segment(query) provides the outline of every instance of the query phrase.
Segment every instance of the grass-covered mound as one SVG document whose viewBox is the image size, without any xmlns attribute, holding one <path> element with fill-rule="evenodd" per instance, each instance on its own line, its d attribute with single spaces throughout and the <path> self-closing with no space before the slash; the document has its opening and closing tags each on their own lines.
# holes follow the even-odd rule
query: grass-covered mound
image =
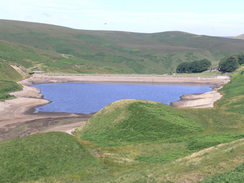
<svg viewBox="0 0 244 183">
<path fill-rule="evenodd" d="M 15 82 L 13 82 L 22 79 L 22 76 L 16 71 L 11 66 L 0 59 L 0 100 L 3 100 L 8 99 L 12 97 L 13 96 L 9 95 L 9 92 L 13 92 L 14 91 L 22 89 L 20 88 L 22 87 Z"/>
<path fill-rule="evenodd" d="M 0 100 L 3 100 L 8 99 L 12 97 L 14 97 L 9 94 L 9 92 L 11 92 L 16 91 L 21 89 L 22 87 L 20 85 L 13 81 L 10 81 L 0 80 Z"/>
<path fill-rule="evenodd" d="M 225 96 L 223 99 L 218 102 L 218 106 L 224 110 L 227 111 L 235 113 L 244 114 L 244 68 L 241 68 L 239 72 L 235 73 L 230 83 L 229 83 L 222 88 L 221 92 L 223 92 Z"/>
<path fill-rule="evenodd" d="M 96 159 L 86 151 L 80 143 L 74 137 L 64 133 L 47 133 L 45 134 L 34 135 L 19 139 L 16 139 L 0 143 L 0 182 L 5 183 L 13 183 L 23 181 L 31 180 L 35 180 L 44 177 L 63 175 L 71 173 L 76 173 L 80 175 L 85 172 L 87 175 L 89 168 L 96 166 L 98 163 Z"/>
<path fill-rule="evenodd" d="M 106 107 L 99 112 L 90 119 L 86 126 L 82 130 L 77 132 L 81 137 L 83 139 L 90 140 L 100 144 L 108 144 L 128 142 L 141 142 L 159 140 L 167 140 L 167 139 L 180 137 L 198 132 L 202 130 L 202 127 L 192 119 L 182 112 L 169 106 L 160 103 L 135 100 L 123 100 L 114 103 Z"/>
<path fill-rule="evenodd" d="M 10 80 L 14 81 L 21 80 L 22 78 L 22 76 L 16 71 L 11 66 L 0 59 L 0 80 Z"/>
</svg>

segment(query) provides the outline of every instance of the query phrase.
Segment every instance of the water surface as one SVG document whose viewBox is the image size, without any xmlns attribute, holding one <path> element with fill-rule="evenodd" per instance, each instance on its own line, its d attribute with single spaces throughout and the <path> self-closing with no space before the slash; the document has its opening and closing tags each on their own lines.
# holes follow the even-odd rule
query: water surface
<svg viewBox="0 0 244 183">
<path fill-rule="evenodd" d="M 40 89 L 45 98 L 53 102 L 43 106 L 36 107 L 35 112 L 57 112 L 80 113 L 87 114 L 96 112 L 115 101 L 123 99 L 138 99 L 149 100 L 159 102 L 166 104 L 170 104 L 170 102 L 176 101 L 180 99 L 180 96 L 187 94 L 193 94 L 206 92 L 211 91 L 211 87 L 208 85 L 176 85 L 154 84 L 128 84 L 88 83 L 50 83 L 46 84 L 42 84 L 34 85 L 32 86 Z"/>
</svg>

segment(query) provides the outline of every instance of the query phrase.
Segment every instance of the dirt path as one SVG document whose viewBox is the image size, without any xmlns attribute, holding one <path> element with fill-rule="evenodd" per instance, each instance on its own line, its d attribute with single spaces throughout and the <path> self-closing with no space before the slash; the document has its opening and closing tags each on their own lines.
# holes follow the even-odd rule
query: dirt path
<svg viewBox="0 0 244 183">
<path fill-rule="evenodd" d="M 87 121 L 80 121 L 80 122 L 68 124 L 57 126 L 56 127 L 45 130 L 42 132 L 65 132 L 71 135 L 72 135 L 72 133 L 75 129 L 80 127 L 84 125 L 86 122 Z"/>
</svg>

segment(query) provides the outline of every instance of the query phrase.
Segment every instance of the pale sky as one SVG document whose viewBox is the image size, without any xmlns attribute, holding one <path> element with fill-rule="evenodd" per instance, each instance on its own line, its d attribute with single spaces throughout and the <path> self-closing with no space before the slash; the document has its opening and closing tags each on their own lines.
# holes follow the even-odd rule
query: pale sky
<svg viewBox="0 0 244 183">
<path fill-rule="evenodd" d="M 44 23 L 59 25 L 78 29 L 95 30 L 110 30 L 148 33 L 170 31 L 183 31 L 198 34 L 221 36 L 232 36 L 244 34 L 244 0 L 0 0 L 0 19 L 20 20 L 25 21 Z"/>
</svg>

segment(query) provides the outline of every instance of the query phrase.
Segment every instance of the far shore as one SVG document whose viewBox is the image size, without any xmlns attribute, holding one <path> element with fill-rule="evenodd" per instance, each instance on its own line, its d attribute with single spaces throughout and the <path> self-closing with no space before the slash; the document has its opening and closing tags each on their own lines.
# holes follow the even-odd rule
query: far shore
<svg viewBox="0 0 244 183">
<path fill-rule="evenodd" d="M 56 126 L 50 129 L 43 131 L 64 131 L 69 133 L 73 130 L 74 126 L 80 125 L 84 123 L 84 119 L 88 119 L 88 117 L 92 115 L 73 114 L 65 113 L 34 114 L 31 112 L 34 107 L 47 104 L 49 101 L 43 98 L 39 90 L 30 86 L 34 84 L 49 83 L 85 82 L 96 82 L 100 83 L 104 82 L 117 83 L 140 83 L 163 84 L 192 84 L 197 85 L 208 84 L 214 86 L 214 90 L 203 94 L 194 95 L 190 94 L 182 97 L 182 100 L 172 103 L 172 106 L 183 108 L 206 108 L 214 106 L 214 102 L 220 99 L 222 95 L 217 90 L 230 80 L 228 76 L 201 77 L 191 76 L 182 76 L 184 77 L 176 76 L 148 75 L 130 75 L 108 74 L 81 74 L 77 75 L 71 74 L 58 75 L 52 74 L 34 74 L 33 77 L 17 82 L 23 86 L 23 90 L 11 93 L 17 98 L 0 102 L 0 132 L 5 129 L 5 131 L 18 126 L 20 124 L 24 124 L 30 121 L 38 120 L 42 120 L 74 118 L 81 118 L 80 122 L 75 120 L 76 125 L 65 125 L 58 127 Z M 28 135 L 41 132 L 41 131 L 35 130 L 30 132 L 25 134 Z M 0 136 L 0 140 L 4 140 L 4 138 Z"/>
<path fill-rule="evenodd" d="M 225 84 L 225 83 L 229 82 L 229 77 L 227 76 L 211 76 L 207 77 L 197 76 L 184 76 L 162 75 L 148 75 L 130 74 L 126 75 L 126 74 L 74 74 L 64 74 L 60 75 L 54 74 L 34 74 L 33 76 L 27 79 L 20 82 L 20 84 L 29 86 L 34 84 L 49 83 L 55 83 L 78 82 L 96 82 L 125 83 L 141 83 L 174 84 L 207 84 L 220 86 Z"/>
</svg>

